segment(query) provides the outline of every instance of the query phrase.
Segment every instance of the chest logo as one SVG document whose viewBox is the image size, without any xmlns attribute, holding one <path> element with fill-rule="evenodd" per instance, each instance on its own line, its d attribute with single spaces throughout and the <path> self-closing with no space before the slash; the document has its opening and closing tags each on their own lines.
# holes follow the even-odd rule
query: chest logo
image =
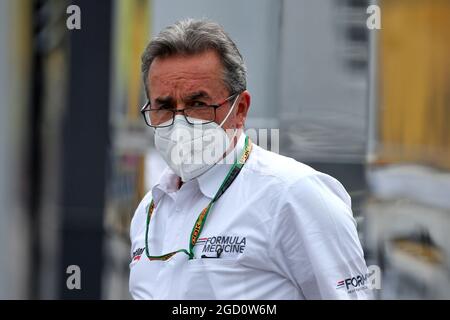
<svg viewBox="0 0 450 320">
<path fill-rule="evenodd" d="M 241 254 L 244 252 L 246 244 L 246 237 L 234 236 L 213 236 L 211 237 L 207 237 L 199 238 L 197 242 L 196 246 L 202 246 L 201 253 L 205 254 L 210 253 L 215 253 L 219 251 L 225 254 Z"/>
</svg>

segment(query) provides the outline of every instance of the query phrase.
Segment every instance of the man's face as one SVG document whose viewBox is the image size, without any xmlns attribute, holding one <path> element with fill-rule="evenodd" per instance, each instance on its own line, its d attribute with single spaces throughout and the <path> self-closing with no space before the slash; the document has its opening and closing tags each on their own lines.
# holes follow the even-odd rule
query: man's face
<svg viewBox="0 0 450 320">
<path fill-rule="evenodd" d="M 152 106 L 157 107 L 163 104 L 168 105 L 179 110 L 184 109 L 186 105 L 191 105 L 198 101 L 204 104 L 217 104 L 228 98 L 230 94 L 223 81 L 222 72 L 223 68 L 218 55 L 215 51 L 211 50 L 199 54 L 187 56 L 178 55 L 155 59 L 150 66 L 148 84 L 149 82 L 150 102 Z M 236 128 L 243 128 L 250 103 L 250 94 L 246 91 L 241 94 L 236 103 L 235 108 L 223 125 L 223 129 Z M 224 120 L 229 111 L 234 100 L 230 100 L 230 102 L 223 105 L 216 110 L 216 117 L 215 122 L 219 124 Z"/>
</svg>

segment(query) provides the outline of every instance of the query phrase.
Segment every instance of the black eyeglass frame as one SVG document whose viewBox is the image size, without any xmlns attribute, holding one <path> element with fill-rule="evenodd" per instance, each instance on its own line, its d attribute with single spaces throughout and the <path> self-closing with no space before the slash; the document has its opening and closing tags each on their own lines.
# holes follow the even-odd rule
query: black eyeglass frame
<svg viewBox="0 0 450 320">
<path fill-rule="evenodd" d="M 179 110 L 173 109 L 164 109 L 164 111 L 168 111 L 172 112 L 172 122 L 169 124 L 163 126 L 159 125 L 151 125 L 147 120 L 145 113 L 148 112 L 156 112 L 162 109 L 151 109 L 151 105 L 149 100 L 148 99 L 140 111 L 142 115 L 147 126 L 154 128 L 162 128 L 171 126 L 174 122 L 175 116 L 178 113 L 182 113 L 188 123 L 194 125 L 199 123 L 192 123 L 186 115 L 185 110 L 191 110 L 199 107 L 190 107 Z M 231 100 L 235 97 L 239 96 L 240 93 L 235 93 L 224 100 L 218 104 L 214 104 L 203 106 L 201 107 L 208 107 L 214 109 L 214 119 L 210 121 L 202 122 L 201 125 L 202 125 L 214 122 L 216 119 L 216 110 Z"/>
</svg>

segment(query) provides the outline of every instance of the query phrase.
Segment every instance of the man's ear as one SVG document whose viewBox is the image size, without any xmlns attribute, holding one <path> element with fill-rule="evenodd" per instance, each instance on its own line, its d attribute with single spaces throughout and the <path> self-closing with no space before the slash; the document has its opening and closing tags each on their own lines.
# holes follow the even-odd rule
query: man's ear
<svg viewBox="0 0 450 320">
<path fill-rule="evenodd" d="M 236 115 L 236 124 L 237 128 L 242 128 L 244 127 L 247 116 L 250 106 L 251 101 L 251 97 L 250 93 L 246 90 L 240 94 L 239 101 L 237 106 Z"/>
</svg>

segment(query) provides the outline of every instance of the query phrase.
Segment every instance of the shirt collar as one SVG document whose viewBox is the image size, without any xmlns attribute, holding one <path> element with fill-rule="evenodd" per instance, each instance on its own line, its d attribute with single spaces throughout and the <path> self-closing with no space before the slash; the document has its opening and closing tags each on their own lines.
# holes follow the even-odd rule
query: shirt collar
<svg viewBox="0 0 450 320">
<path fill-rule="evenodd" d="M 197 183 L 201 192 L 207 197 L 211 199 L 213 198 L 220 187 L 229 171 L 236 160 L 240 155 L 244 149 L 246 136 L 243 132 L 239 138 L 235 148 L 222 160 L 200 176 L 194 179 Z M 156 206 L 164 194 L 169 194 L 174 193 L 179 190 L 179 183 L 180 179 L 168 166 L 163 172 L 157 184 L 152 189 L 152 196 Z"/>
<path fill-rule="evenodd" d="M 161 175 L 158 183 L 152 188 L 152 198 L 154 201 L 155 205 L 157 205 L 159 201 L 164 194 L 170 194 L 175 192 L 178 190 L 180 178 L 167 166 Z"/>
</svg>

